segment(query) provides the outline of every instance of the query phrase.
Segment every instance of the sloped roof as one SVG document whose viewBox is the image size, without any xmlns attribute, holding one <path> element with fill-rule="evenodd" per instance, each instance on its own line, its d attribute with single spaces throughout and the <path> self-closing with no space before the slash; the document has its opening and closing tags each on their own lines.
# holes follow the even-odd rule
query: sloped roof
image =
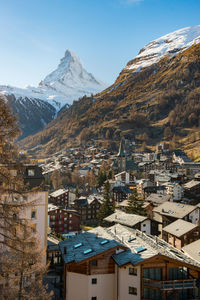
<svg viewBox="0 0 200 300">
<path fill-rule="evenodd" d="M 117 223 L 132 227 L 139 223 L 140 223 L 149 218 L 142 216 L 134 214 L 128 214 L 119 210 L 117 210 L 117 211 L 104 219 L 106 221 L 112 223 L 114 222 Z"/>
<path fill-rule="evenodd" d="M 163 232 L 164 231 L 173 235 L 177 237 L 180 237 L 185 234 L 193 230 L 194 229 L 199 227 L 199 226 L 190 222 L 185 221 L 181 219 L 179 219 L 174 222 L 170 224 L 163 228 Z"/>
<path fill-rule="evenodd" d="M 48 196 L 54 197 L 57 197 L 67 192 L 68 190 L 63 189 L 59 189 L 55 191 Z"/>
<path fill-rule="evenodd" d="M 140 231 L 117 224 L 107 229 L 110 234 L 111 230 L 119 241 L 121 240 L 125 246 L 129 247 L 129 249 L 114 255 L 113 256 L 114 261 L 116 262 L 118 266 L 122 266 L 129 263 L 133 265 L 141 262 L 153 257 L 157 255 L 162 255 L 178 261 L 184 263 L 196 266 L 200 269 L 200 263 L 199 263 L 177 249 L 167 243 L 163 240 L 155 236 L 145 234 Z"/>
<path fill-rule="evenodd" d="M 66 264 L 71 262 L 78 263 L 86 259 L 91 258 L 108 250 L 114 249 L 116 246 L 121 247 L 122 251 L 112 256 L 118 266 L 129 264 L 135 265 L 150 258 L 152 258 L 157 255 L 161 255 L 178 261 L 181 263 L 188 264 L 200 268 L 200 263 L 190 257 L 161 239 L 155 236 L 144 234 L 141 231 L 117 224 L 108 228 L 97 227 L 85 233 L 82 233 L 68 240 L 63 241 L 59 243 L 63 259 Z M 64 247 L 66 247 L 66 255 L 64 252 Z"/>
<path fill-rule="evenodd" d="M 181 219 L 186 216 L 197 208 L 196 206 L 183 204 L 182 203 L 168 202 L 164 202 L 163 204 L 159 205 L 159 206 L 154 208 L 153 211 L 158 213 L 162 215 L 170 216 L 175 218 L 179 218 Z"/>
<path fill-rule="evenodd" d="M 200 265 L 200 239 L 187 245 L 182 248 L 183 251 L 193 259 L 195 259 Z"/>
</svg>

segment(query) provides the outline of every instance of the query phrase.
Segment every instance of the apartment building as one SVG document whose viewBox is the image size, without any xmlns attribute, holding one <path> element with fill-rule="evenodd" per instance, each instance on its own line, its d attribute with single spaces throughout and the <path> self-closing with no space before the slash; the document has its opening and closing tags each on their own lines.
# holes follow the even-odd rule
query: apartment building
<svg viewBox="0 0 200 300">
<path fill-rule="evenodd" d="M 101 200 L 94 196 L 88 197 L 81 196 L 79 199 L 75 200 L 73 204 L 72 205 L 73 209 L 74 209 L 80 214 L 81 218 L 81 223 L 85 225 L 89 225 L 92 224 L 97 221 L 97 216 L 100 208 L 102 204 L 102 200 Z"/>
<path fill-rule="evenodd" d="M 70 207 L 72 203 L 75 199 L 76 198 L 75 193 L 72 193 L 71 191 L 63 189 L 60 189 L 55 191 L 49 195 L 49 203 L 51 203 L 55 205 L 60 207 L 64 207 L 66 208 Z"/>
<path fill-rule="evenodd" d="M 80 230 L 80 216 L 78 212 L 74 210 L 70 209 L 66 209 L 60 208 L 49 203 L 48 208 L 48 220 L 49 228 L 50 226 L 52 232 L 60 233 L 79 232 Z"/>
<path fill-rule="evenodd" d="M 97 227 L 88 232 L 80 234 L 59 244 L 64 265 L 64 295 L 63 299 L 68 300 L 125 300 L 141 300 L 154 299 L 152 300 L 183 299 L 191 300 L 200 298 L 199 280 L 200 278 L 200 263 L 180 251 L 157 237 L 143 233 L 138 230 L 132 229 L 118 224 L 108 228 Z"/>
</svg>

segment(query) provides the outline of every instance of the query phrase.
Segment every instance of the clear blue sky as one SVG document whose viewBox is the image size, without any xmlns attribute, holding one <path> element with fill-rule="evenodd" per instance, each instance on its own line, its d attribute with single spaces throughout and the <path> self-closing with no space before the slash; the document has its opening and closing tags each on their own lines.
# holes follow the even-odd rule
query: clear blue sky
<svg viewBox="0 0 200 300">
<path fill-rule="evenodd" d="M 133 58 L 143 46 L 152 40 L 170 32 L 181 28 L 200 24 L 200 0 L 77 0 L 0 0 L 0 84 L 8 84 L 20 87 L 30 84 L 36 85 L 50 72 L 56 68 L 66 49 L 71 49 L 79 56 L 86 70 L 108 83 L 113 83 L 119 73 L 129 60 Z"/>
</svg>

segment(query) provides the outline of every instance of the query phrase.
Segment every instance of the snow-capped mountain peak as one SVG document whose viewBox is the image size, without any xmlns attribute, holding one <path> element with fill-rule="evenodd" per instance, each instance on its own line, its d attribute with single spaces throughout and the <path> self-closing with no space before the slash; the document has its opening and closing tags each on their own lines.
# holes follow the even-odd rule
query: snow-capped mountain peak
<svg viewBox="0 0 200 300">
<path fill-rule="evenodd" d="M 101 91 L 107 87 L 106 84 L 98 80 L 91 74 L 86 71 L 82 66 L 80 59 L 72 51 L 67 50 L 56 69 L 44 78 L 37 87 L 32 86 L 28 86 L 25 88 L 19 88 L 6 85 L 0 85 L 0 97 L 7 98 L 14 112 L 18 114 L 19 120 L 22 125 L 24 136 L 34 133 L 41 129 L 56 116 L 58 111 L 64 106 L 66 107 L 82 96 L 87 95 L 95 94 Z"/>
<path fill-rule="evenodd" d="M 173 32 L 163 36 L 149 43 L 143 48 L 140 51 L 136 58 L 130 61 L 125 68 L 134 71 L 138 71 L 142 68 L 147 67 L 158 62 L 162 58 L 167 55 L 173 56 L 184 50 L 188 48 L 194 44 L 200 42 L 200 25 L 196 25 L 198 26 L 188 27 L 184 28 Z"/>
<path fill-rule="evenodd" d="M 99 92 L 107 87 L 107 85 L 101 81 L 95 78 L 92 74 L 87 72 L 83 67 L 79 58 L 75 53 L 70 50 L 66 50 L 64 57 L 60 61 L 59 65 L 55 70 L 45 77 L 43 81 L 41 81 L 39 85 L 41 89 L 46 89 L 46 88 L 50 91 L 56 92 L 65 96 L 66 97 L 65 102 L 71 104 L 73 100 L 75 100 L 84 95 L 88 95 Z M 66 103 L 62 103 L 63 105 Z"/>
<path fill-rule="evenodd" d="M 76 54 L 69 50 L 66 50 L 64 57 L 61 59 L 59 64 L 56 70 L 55 70 L 51 73 L 45 77 L 45 78 L 42 82 L 42 84 L 46 84 L 53 85 L 54 82 L 57 81 L 62 80 L 64 76 L 65 77 L 67 73 L 76 73 L 76 71 L 79 75 L 82 70 L 82 66 L 79 57 L 75 55 Z"/>
<path fill-rule="evenodd" d="M 58 67 L 52 72 L 48 75 L 40 82 L 38 87 L 29 86 L 23 89 L 9 86 L 0 86 L 0 94 L 4 94 L 8 95 L 12 94 L 16 96 L 16 99 L 26 97 L 34 99 L 39 99 L 47 102 L 52 105 L 58 110 L 63 106 L 67 104 L 72 104 L 73 100 L 76 100 L 81 97 L 85 95 L 95 94 L 101 91 L 107 87 L 107 85 L 99 80 L 96 79 L 93 75 L 89 73 L 83 68 L 80 60 L 78 56 L 70 50 L 66 50 L 64 57 L 60 61 Z"/>
</svg>

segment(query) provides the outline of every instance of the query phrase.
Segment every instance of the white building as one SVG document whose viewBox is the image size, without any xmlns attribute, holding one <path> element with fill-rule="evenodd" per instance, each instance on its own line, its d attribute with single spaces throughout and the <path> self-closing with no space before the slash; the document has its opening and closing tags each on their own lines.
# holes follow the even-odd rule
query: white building
<svg viewBox="0 0 200 300">
<path fill-rule="evenodd" d="M 172 196 L 173 200 L 174 201 L 178 201 L 182 199 L 184 193 L 184 189 L 183 186 L 182 186 L 177 183 L 174 183 L 168 182 L 163 184 L 163 186 L 167 187 L 166 188 L 166 192 L 167 194 Z"/>
<path fill-rule="evenodd" d="M 123 184 L 127 184 L 125 185 L 133 184 L 135 179 L 135 177 L 129 173 L 125 171 L 122 172 L 115 175 L 115 179 L 116 183 L 120 184 L 118 185 Z"/>
</svg>

